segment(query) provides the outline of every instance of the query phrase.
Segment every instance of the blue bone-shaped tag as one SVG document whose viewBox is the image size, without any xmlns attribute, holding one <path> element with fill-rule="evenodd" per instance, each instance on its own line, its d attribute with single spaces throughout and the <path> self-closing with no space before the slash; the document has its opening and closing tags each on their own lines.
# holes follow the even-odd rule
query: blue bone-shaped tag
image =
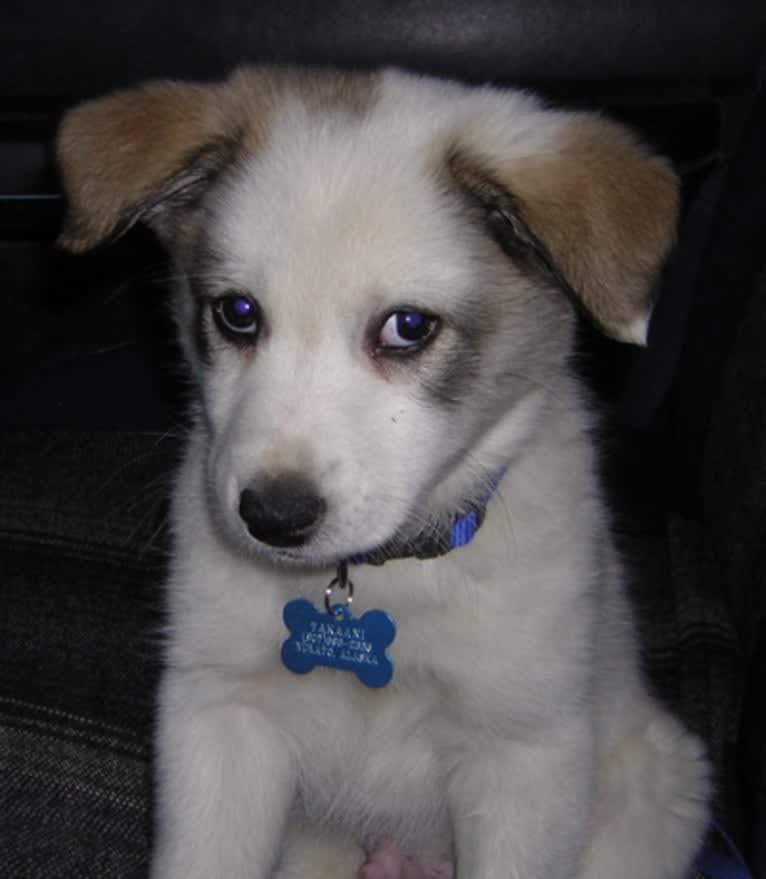
<svg viewBox="0 0 766 879">
<path fill-rule="evenodd" d="M 385 654 L 385 649 L 394 639 L 396 632 L 395 621 L 382 610 L 369 610 L 357 620 L 344 605 L 333 605 L 331 614 L 320 611 L 306 599 L 297 599 L 286 603 L 283 612 L 283 619 L 291 635 L 284 641 L 281 651 L 282 662 L 292 672 L 303 674 L 313 670 L 317 665 L 354 672 L 364 685 L 377 688 L 385 686 L 393 676 L 393 665 Z"/>
</svg>

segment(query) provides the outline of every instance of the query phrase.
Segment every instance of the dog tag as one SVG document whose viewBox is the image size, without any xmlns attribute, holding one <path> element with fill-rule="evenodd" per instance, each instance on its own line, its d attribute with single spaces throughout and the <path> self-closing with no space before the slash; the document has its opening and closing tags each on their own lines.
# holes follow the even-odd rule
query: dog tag
<svg viewBox="0 0 766 879">
<path fill-rule="evenodd" d="M 396 632 L 395 621 L 382 610 L 369 610 L 357 620 L 346 605 L 337 604 L 330 607 L 330 613 L 322 612 L 304 598 L 287 602 L 283 611 L 283 619 L 291 635 L 283 643 L 281 651 L 282 662 L 291 672 L 304 675 L 319 666 L 353 672 L 363 684 L 375 688 L 384 687 L 393 676 L 393 664 L 385 654 L 385 648 L 393 642 Z"/>
</svg>

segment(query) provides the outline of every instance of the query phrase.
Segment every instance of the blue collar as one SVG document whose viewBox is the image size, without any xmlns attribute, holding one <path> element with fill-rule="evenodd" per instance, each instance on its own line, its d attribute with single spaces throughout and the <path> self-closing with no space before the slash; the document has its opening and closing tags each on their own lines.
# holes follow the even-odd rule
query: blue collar
<svg viewBox="0 0 766 879">
<path fill-rule="evenodd" d="M 508 467 L 504 467 L 497 477 L 492 480 L 483 503 L 466 505 L 467 512 L 457 514 L 447 529 L 440 531 L 435 529 L 422 532 L 410 538 L 395 537 L 385 544 L 366 553 L 360 553 L 349 558 L 349 562 L 356 565 L 367 564 L 380 565 L 390 560 L 408 558 L 431 559 L 444 555 L 453 549 L 457 549 L 470 543 L 478 531 L 484 519 L 486 508 Z"/>
</svg>

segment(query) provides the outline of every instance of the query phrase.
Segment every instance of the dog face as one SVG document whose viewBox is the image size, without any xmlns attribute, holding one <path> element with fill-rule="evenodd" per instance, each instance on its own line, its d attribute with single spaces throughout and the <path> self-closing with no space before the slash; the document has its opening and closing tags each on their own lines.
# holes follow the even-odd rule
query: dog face
<svg viewBox="0 0 766 879">
<path fill-rule="evenodd" d="M 618 339 L 644 340 L 652 280 L 669 246 L 677 206 L 675 179 L 663 162 L 651 157 L 621 129 L 589 116 L 548 111 L 527 95 L 440 83 L 395 72 L 369 76 L 253 70 L 238 74 L 224 85 L 206 87 L 158 84 L 88 104 L 69 114 L 58 147 L 71 207 L 62 241 L 72 249 L 85 249 L 143 219 L 168 245 L 181 277 L 175 303 L 182 340 L 199 385 L 212 509 L 225 534 L 240 547 L 285 564 L 325 565 L 437 527 L 486 494 L 488 484 L 533 434 L 538 414 L 570 353 L 575 303 Z"/>
<path fill-rule="evenodd" d="M 428 155 L 402 153 L 374 159 L 381 132 L 339 126 L 337 132 L 294 131 L 290 122 L 275 129 L 271 143 L 219 189 L 210 205 L 201 273 L 194 273 L 185 299 L 195 303 L 194 349 L 211 442 L 211 473 L 218 509 L 229 533 L 278 545 L 281 535 L 264 533 L 271 525 L 258 508 L 260 497 L 298 531 L 282 535 L 285 545 L 275 547 L 277 557 L 315 563 L 376 548 L 397 535 L 433 526 L 439 514 L 454 515 L 454 504 L 472 500 L 502 465 L 501 451 L 483 447 L 488 434 L 501 430 L 505 453 L 510 433 L 525 434 L 528 404 L 517 411 L 517 405 L 536 396 L 550 369 L 558 366 L 568 341 L 567 305 L 559 293 L 529 279 L 501 254 L 477 223 L 466 222 L 460 193 L 435 178 Z M 458 472 L 462 482 L 440 508 L 433 492 Z M 230 332 L 238 307 L 246 312 L 243 332 Z M 539 301 L 533 313 L 523 306 L 532 298 Z"/>
</svg>

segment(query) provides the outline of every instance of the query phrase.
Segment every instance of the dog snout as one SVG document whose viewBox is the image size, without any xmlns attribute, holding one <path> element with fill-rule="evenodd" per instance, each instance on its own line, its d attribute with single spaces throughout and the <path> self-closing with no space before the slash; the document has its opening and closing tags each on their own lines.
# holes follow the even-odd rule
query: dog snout
<svg viewBox="0 0 766 879">
<path fill-rule="evenodd" d="M 308 541 L 317 528 L 326 510 L 326 502 L 319 494 L 314 484 L 304 477 L 291 474 L 252 483 L 240 493 L 239 513 L 250 534 L 261 542 L 277 547 L 290 547 L 302 545 Z"/>
</svg>

